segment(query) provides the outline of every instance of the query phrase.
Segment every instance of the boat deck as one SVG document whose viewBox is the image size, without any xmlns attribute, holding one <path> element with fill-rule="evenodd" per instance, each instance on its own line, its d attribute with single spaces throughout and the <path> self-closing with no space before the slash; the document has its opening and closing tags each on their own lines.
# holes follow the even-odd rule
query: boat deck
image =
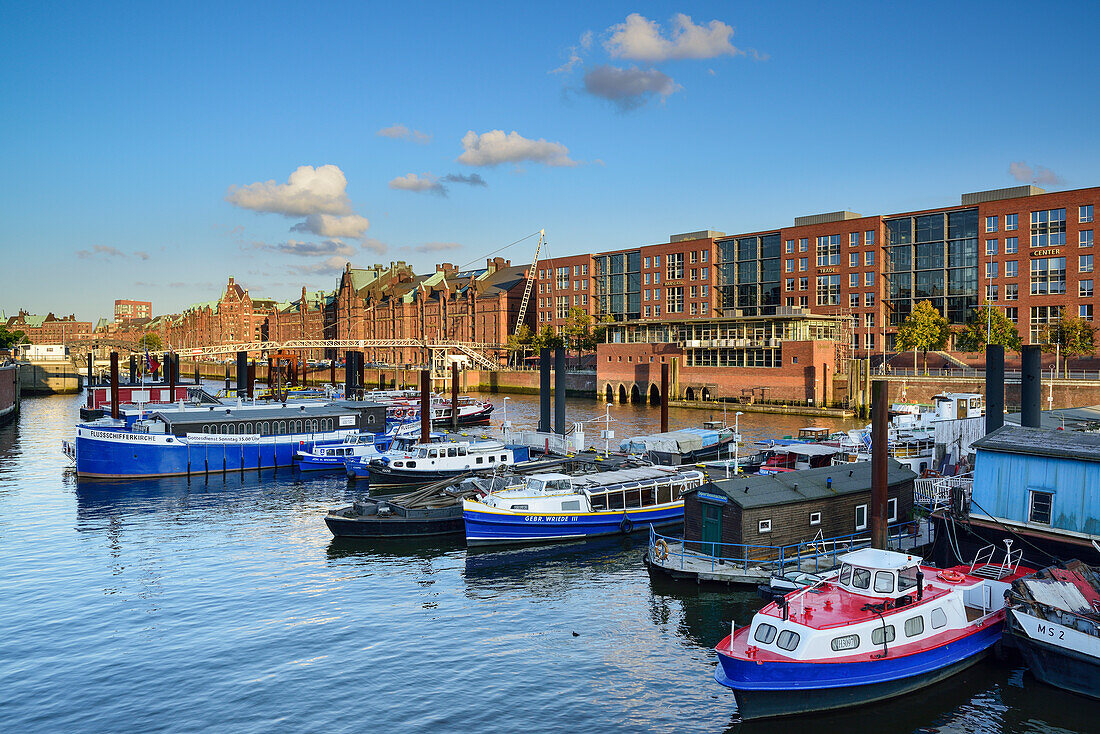
<svg viewBox="0 0 1100 734">
<path fill-rule="evenodd" d="M 690 578 L 702 581 L 752 585 L 767 583 L 774 572 L 789 573 L 797 571 L 820 574 L 832 571 L 836 567 L 826 559 L 806 560 L 801 563 L 793 562 L 784 564 L 782 570 L 773 562 L 727 558 L 719 559 L 685 548 L 683 543 L 668 542 L 668 555 L 663 559 L 657 557 L 653 547 L 648 548 L 646 559 L 649 564 L 675 577 Z"/>
</svg>

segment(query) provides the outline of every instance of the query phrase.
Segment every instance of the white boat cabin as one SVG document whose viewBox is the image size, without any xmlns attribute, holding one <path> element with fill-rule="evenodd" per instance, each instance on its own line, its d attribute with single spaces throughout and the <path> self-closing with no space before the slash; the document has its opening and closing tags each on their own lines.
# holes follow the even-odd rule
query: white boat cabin
<svg viewBox="0 0 1100 734">
<path fill-rule="evenodd" d="M 701 485 L 705 476 L 697 470 L 677 471 L 673 468 L 653 466 L 573 476 L 557 473 L 540 473 L 526 477 L 523 484 L 496 491 L 482 500 L 483 504 L 499 509 L 544 514 L 614 511 L 662 506 L 680 502 L 683 490 Z"/>
<path fill-rule="evenodd" d="M 514 464 L 526 460 L 526 454 L 517 457 L 515 449 L 495 440 L 483 441 L 444 441 L 426 444 L 417 442 L 406 448 L 386 452 L 384 456 L 389 459 L 390 466 L 398 470 L 404 469 L 422 471 L 452 471 L 492 469 L 497 466 Z"/>
</svg>

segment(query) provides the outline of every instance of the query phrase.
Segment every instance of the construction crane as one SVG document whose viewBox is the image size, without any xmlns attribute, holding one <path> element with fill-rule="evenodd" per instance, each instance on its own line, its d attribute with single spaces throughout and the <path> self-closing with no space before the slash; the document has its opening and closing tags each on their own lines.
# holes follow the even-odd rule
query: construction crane
<svg viewBox="0 0 1100 734">
<path fill-rule="evenodd" d="M 540 231 L 540 238 L 536 247 L 533 259 L 526 276 L 526 281 L 524 294 L 521 302 L 515 328 L 517 332 L 520 326 L 524 322 L 533 286 L 534 279 L 545 234 L 545 228 Z"/>
</svg>

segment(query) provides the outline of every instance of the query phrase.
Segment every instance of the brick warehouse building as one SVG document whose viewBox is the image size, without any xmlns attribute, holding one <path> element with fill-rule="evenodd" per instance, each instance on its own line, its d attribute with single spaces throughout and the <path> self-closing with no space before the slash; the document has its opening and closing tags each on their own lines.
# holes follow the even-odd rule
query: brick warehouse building
<svg viewBox="0 0 1100 734">
<path fill-rule="evenodd" d="M 56 316 L 51 312 L 44 316 L 36 315 L 20 310 L 17 315 L 9 317 L 6 321 L 6 328 L 11 331 L 23 331 L 31 344 L 63 344 L 88 340 L 93 332 L 93 324 L 89 321 L 78 321 L 74 315 L 63 317 Z"/>
</svg>

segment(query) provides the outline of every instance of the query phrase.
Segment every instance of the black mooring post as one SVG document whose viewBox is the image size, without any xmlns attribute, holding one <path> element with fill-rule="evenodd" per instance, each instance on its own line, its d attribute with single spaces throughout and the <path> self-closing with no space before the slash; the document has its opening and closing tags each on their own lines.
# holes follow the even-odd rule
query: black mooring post
<svg viewBox="0 0 1100 734">
<path fill-rule="evenodd" d="M 540 351 L 540 407 L 539 432 L 551 432 L 551 403 L 551 350 L 543 347 Z"/>
<path fill-rule="evenodd" d="M 129 356 L 129 383 L 132 385 L 137 382 L 136 377 L 136 355 L 131 353 Z"/>
<path fill-rule="evenodd" d="M 986 434 L 990 433 L 1004 425 L 1004 402 L 1005 396 L 1004 373 L 1004 349 L 1003 345 L 988 344 L 986 350 Z"/>
<path fill-rule="evenodd" d="M 120 417 L 119 406 L 120 395 L 119 394 L 119 376 L 118 353 L 113 351 L 110 353 L 110 385 L 111 417 L 116 420 Z"/>
<path fill-rule="evenodd" d="M 345 399 L 351 399 L 354 386 L 355 363 L 354 352 L 349 350 L 345 352 L 344 372 L 345 382 L 344 392 L 345 394 Z"/>
<path fill-rule="evenodd" d="M 238 398 L 244 398 L 247 392 L 247 376 L 248 372 L 247 359 L 247 352 L 243 351 L 238 351 L 236 357 L 236 394 Z"/>
<path fill-rule="evenodd" d="M 872 461 L 871 472 L 872 476 L 870 517 L 871 543 L 872 548 L 885 550 L 887 545 L 888 521 L 887 507 L 888 503 L 888 415 L 889 411 L 888 394 L 889 383 L 885 380 L 877 380 L 872 383 Z"/>
<path fill-rule="evenodd" d="M 566 351 L 562 346 L 555 349 L 554 406 L 555 424 L 554 431 L 560 435 L 566 435 L 566 409 L 565 405 L 566 389 Z"/>
<path fill-rule="evenodd" d="M 669 363 L 661 363 L 661 384 L 660 407 L 660 418 L 661 432 L 665 433 L 669 431 L 668 404 L 669 374 Z"/>
<path fill-rule="evenodd" d="M 87 356 L 87 383 L 90 385 L 94 384 L 93 365 L 93 353 L 89 352 Z"/>
<path fill-rule="evenodd" d="M 1041 345 L 1027 345 L 1022 347 L 1021 410 L 1021 426 L 1039 428 L 1041 424 Z"/>
<path fill-rule="evenodd" d="M 452 430 L 457 431 L 459 423 L 459 403 L 458 399 L 459 377 L 459 370 L 457 362 L 452 362 L 451 367 L 451 422 Z"/>
</svg>

